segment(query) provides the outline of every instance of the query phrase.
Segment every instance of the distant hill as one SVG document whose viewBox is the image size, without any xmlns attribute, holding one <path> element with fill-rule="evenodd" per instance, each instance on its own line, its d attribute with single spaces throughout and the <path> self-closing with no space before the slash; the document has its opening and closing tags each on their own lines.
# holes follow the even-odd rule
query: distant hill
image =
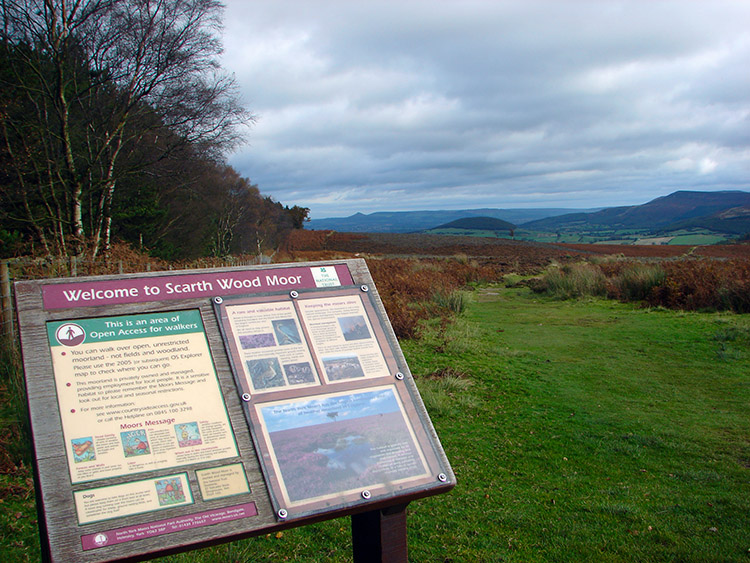
<svg viewBox="0 0 750 563">
<path fill-rule="evenodd" d="M 728 209 L 709 216 L 700 217 L 679 222 L 672 224 L 676 228 L 703 228 L 715 231 L 739 235 L 750 233 L 750 206 L 743 206 Z"/>
<path fill-rule="evenodd" d="M 307 223 L 306 227 L 312 230 L 333 230 L 341 232 L 384 232 L 403 233 L 424 231 L 449 222 L 468 217 L 492 217 L 515 224 L 519 224 L 539 219 L 578 212 L 592 212 L 598 209 L 533 208 L 519 209 L 505 209 L 485 208 L 483 209 L 391 212 L 376 212 L 369 214 L 357 213 L 348 217 L 313 219 Z"/>
<path fill-rule="evenodd" d="M 686 191 L 679 191 L 641 205 L 609 208 L 590 213 L 577 213 L 545 218 L 528 222 L 521 225 L 524 230 L 547 231 L 570 230 L 575 228 L 590 230 L 598 227 L 610 229 L 647 229 L 653 231 L 665 231 L 691 227 L 701 227 L 720 232 L 739 234 L 750 231 L 750 215 L 747 210 L 750 205 L 750 193 L 739 191 L 704 192 Z"/>
<path fill-rule="evenodd" d="M 513 224 L 503 220 L 491 217 L 467 217 L 450 222 L 425 231 L 427 233 L 448 230 L 465 231 L 470 232 L 477 231 L 512 232 L 517 227 Z"/>
</svg>

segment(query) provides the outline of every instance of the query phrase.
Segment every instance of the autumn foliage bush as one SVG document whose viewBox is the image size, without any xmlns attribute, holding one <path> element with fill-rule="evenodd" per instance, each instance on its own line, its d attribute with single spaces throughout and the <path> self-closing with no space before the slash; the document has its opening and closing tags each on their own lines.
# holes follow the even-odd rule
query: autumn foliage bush
<svg viewBox="0 0 750 563">
<path fill-rule="evenodd" d="M 734 260 L 698 259 L 687 258 L 679 260 L 664 260 L 656 262 L 646 262 L 634 260 L 623 260 L 607 261 L 595 264 L 586 262 L 577 264 L 550 268 L 539 278 L 530 284 L 533 290 L 565 298 L 589 295 L 602 295 L 601 287 L 605 287 L 607 296 L 617 300 L 645 302 L 649 305 L 684 310 L 729 310 L 739 313 L 750 313 L 750 260 L 738 259 Z"/>
<path fill-rule="evenodd" d="M 489 282 L 498 279 L 499 271 L 491 266 L 480 265 L 462 256 L 445 259 L 370 259 L 367 263 L 396 335 L 400 338 L 412 338 L 416 335 L 420 321 L 436 317 L 447 320 L 461 309 L 461 298 L 454 294 L 473 283 Z"/>
<path fill-rule="evenodd" d="M 722 310 L 730 310 L 740 313 L 750 313 L 750 260 L 730 260 L 726 261 L 710 260 L 684 260 L 683 261 L 664 263 L 666 278 L 664 283 L 654 289 L 647 299 L 649 304 L 688 310 L 701 310 L 705 309 Z"/>
</svg>

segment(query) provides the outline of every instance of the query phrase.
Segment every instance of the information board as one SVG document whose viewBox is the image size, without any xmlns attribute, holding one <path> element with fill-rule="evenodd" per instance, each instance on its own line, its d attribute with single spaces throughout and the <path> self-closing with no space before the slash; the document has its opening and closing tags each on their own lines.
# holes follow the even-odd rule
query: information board
<svg viewBox="0 0 750 563">
<path fill-rule="evenodd" d="M 449 490 L 456 481 L 430 422 L 364 261 L 344 261 L 17 282 L 15 289 L 33 437 L 43 551 L 52 562 L 107 561 L 153 557 L 348 514 L 395 505 Z"/>
</svg>

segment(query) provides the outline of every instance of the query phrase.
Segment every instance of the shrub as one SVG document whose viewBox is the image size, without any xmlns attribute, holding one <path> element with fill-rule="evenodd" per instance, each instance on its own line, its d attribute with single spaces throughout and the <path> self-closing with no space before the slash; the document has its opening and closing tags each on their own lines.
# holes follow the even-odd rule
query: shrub
<svg viewBox="0 0 750 563">
<path fill-rule="evenodd" d="M 449 293 L 445 293 L 443 290 L 439 290 L 432 296 L 432 301 L 438 308 L 446 310 L 454 314 L 459 315 L 464 312 L 469 301 L 468 294 L 462 291 L 453 291 Z"/>
<path fill-rule="evenodd" d="M 0 402 L 0 424 L 3 428 L 3 432 L 0 438 L 0 471 L 4 471 L 17 464 L 31 459 L 30 442 L 30 429 L 28 424 L 26 398 L 20 353 L 17 347 L 3 337 L 0 341 L 0 394 L 3 398 Z"/>
<path fill-rule="evenodd" d="M 604 296 L 607 292 L 606 278 L 600 269 L 595 265 L 583 263 L 560 266 L 552 266 L 531 286 L 534 291 L 546 293 L 561 299 L 590 296 Z"/>
<path fill-rule="evenodd" d="M 738 260 L 722 261 L 706 259 L 691 259 L 664 263 L 666 278 L 663 284 L 653 290 L 648 299 L 649 304 L 688 310 L 730 310 L 740 313 L 750 312 L 750 262 L 746 260 Z"/>
<path fill-rule="evenodd" d="M 449 318 L 461 313 L 466 308 L 468 295 L 460 290 L 471 283 L 480 283 L 494 280 L 496 270 L 459 257 L 451 259 L 405 259 L 401 258 L 367 259 L 368 266 L 384 304 L 396 336 L 400 338 L 415 338 L 420 322 L 434 318 L 441 319 L 441 324 L 445 324 Z"/>
<path fill-rule="evenodd" d="M 649 296 L 654 288 L 663 285 L 666 279 L 666 272 L 660 265 L 654 264 L 645 264 L 641 262 L 635 262 L 624 265 L 618 275 L 613 277 L 611 284 L 615 293 L 613 297 L 626 301 L 639 301 L 646 300 Z"/>
<path fill-rule="evenodd" d="M 719 288 L 718 293 L 719 304 L 721 309 L 731 310 L 738 313 L 750 313 L 750 279 L 735 279 L 725 280 L 721 287 Z"/>
<path fill-rule="evenodd" d="M 741 259 L 725 260 L 691 258 L 653 263 L 625 260 L 608 260 L 596 264 L 582 263 L 561 266 L 555 265 L 547 269 L 541 277 L 529 279 L 525 283 L 535 292 L 548 294 L 564 299 L 577 297 L 606 295 L 624 301 L 643 301 L 652 306 L 686 310 L 729 310 L 739 313 L 750 313 L 750 261 Z"/>
</svg>

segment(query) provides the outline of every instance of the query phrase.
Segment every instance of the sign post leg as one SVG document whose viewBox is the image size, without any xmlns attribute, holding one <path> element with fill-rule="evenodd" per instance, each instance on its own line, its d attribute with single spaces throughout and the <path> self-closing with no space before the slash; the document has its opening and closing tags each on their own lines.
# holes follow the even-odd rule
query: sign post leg
<svg viewBox="0 0 750 563">
<path fill-rule="evenodd" d="M 384 509 L 351 515 L 353 548 L 353 563 L 407 563 L 407 548 L 406 503 Z"/>
</svg>

